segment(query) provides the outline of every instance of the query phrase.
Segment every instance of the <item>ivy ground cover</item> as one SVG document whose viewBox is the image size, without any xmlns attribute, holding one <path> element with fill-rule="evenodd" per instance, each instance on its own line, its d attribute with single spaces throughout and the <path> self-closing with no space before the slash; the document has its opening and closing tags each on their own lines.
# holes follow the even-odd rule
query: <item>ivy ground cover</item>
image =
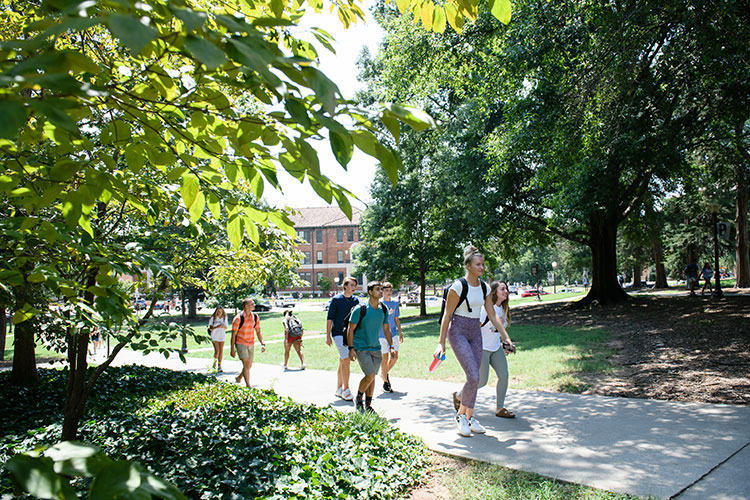
<svg viewBox="0 0 750 500">
<path fill-rule="evenodd" d="M 424 445 L 416 438 L 403 434 L 375 416 L 339 413 L 334 410 L 298 404 L 267 391 L 250 390 L 218 382 L 209 377 L 160 369 L 128 366 L 108 370 L 98 384 L 81 427 L 81 439 L 101 447 L 111 458 L 137 461 L 159 477 L 171 481 L 190 498 L 373 498 L 394 498 L 422 478 L 428 460 Z M 8 373 L 0 373 L 0 414 L 4 415 L 5 425 L 0 428 L 0 462 L 5 463 L 13 454 L 57 442 L 60 436 L 66 374 L 65 370 L 41 370 L 42 384 L 32 388 L 12 388 L 7 384 Z M 0 483 L 0 495 L 11 493 L 8 473 L 3 471 Z"/>
</svg>

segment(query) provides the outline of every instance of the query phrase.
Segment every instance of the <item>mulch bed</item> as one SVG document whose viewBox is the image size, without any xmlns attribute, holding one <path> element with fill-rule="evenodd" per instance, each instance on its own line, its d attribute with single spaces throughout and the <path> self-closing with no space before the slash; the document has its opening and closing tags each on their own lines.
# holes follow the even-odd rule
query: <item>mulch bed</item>
<svg viewBox="0 0 750 500">
<path fill-rule="evenodd" d="M 583 327 L 601 327 L 611 332 L 610 346 L 616 351 L 610 360 L 616 367 L 614 375 L 587 380 L 590 387 L 586 394 L 740 405 L 750 405 L 750 294 L 740 294 L 725 290 L 725 298 L 691 297 L 686 294 L 664 296 L 648 295 L 634 296 L 628 303 L 612 306 L 594 306 L 578 309 L 568 304 L 540 304 L 513 310 L 513 323 L 541 324 Z"/>
</svg>

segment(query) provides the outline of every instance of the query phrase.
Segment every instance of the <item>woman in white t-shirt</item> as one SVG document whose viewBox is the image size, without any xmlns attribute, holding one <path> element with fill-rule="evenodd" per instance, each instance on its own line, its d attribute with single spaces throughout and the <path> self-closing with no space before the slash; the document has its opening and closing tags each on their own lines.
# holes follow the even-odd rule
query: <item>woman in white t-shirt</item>
<svg viewBox="0 0 750 500">
<path fill-rule="evenodd" d="M 433 355 L 442 356 L 445 351 L 445 340 L 447 336 L 455 355 L 466 375 L 467 380 L 462 389 L 462 397 L 455 420 L 459 434 L 469 436 L 473 433 L 484 433 L 485 429 L 473 416 L 477 390 L 480 378 L 480 367 L 483 349 L 481 327 L 479 316 L 483 306 L 492 324 L 499 331 L 504 331 L 504 327 L 495 311 L 487 285 L 480 278 L 484 271 L 484 257 L 474 246 L 470 246 L 464 251 L 465 279 L 454 282 L 448 293 L 440 329 L 439 343 Z M 466 300 L 460 300 L 466 286 Z"/>
<path fill-rule="evenodd" d="M 214 348 L 214 357 L 213 368 L 217 369 L 218 372 L 222 372 L 222 366 L 223 352 L 226 335 L 226 331 L 228 327 L 228 321 L 224 309 L 220 306 L 218 306 L 209 321 L 208 328 Z"/>
<path fill-rule="evenodd" d="M 505 328 L 499 332 L 490 322 L 485 310 L 481 310 L 480 321 L 482 328 L 483 349 L 478 388 L 484 387 L 487 383 L 489 378 L 489 368 L 492 367 L 498 378 L 496 389 L 496 409 L 495 416 L 503 418 L 514 418 L 515 414 L 504 407 L 509 377 L 506 355 L 511 351 L 512 342 L 506 330 L 510 322 L 509 299 L 509 292 L 507 283 L 503 281 L 496 281 L 491 284 L 490 291 L 490 296 L 493 302 L 496 313 Z M 461 393 L 454 393 L 454 405 L 457 411 L 460 404 Z"/>
</svg>

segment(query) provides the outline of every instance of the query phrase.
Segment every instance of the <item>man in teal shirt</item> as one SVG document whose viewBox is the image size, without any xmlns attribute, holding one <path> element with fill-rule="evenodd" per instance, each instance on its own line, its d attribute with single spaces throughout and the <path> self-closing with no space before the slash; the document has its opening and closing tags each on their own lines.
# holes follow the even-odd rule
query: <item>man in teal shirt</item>
<svg viewBox="0 0 750 500">
<path fill-rule="evenodd" d="M 349 349 L 349 356 L 351 361 L 357 360 L 363 372 L 364 376 L 359 385 L 355 406 L 357 412 L 374 411 L 371 406 L 377 372 L 382 360 L 380 339 L 380 331 L 382 326 L 388 346 L 393 349 L 391 332 L 388 322 L 387 308 L 378 302 L 383 295 L 382 284 L 378 281 L 374 281 L 367 284 L 369 299 L 367 303 L 353 309 L 350 317 L 347 334 Z M 364 405 L 362 399 L 365 395 Z M 360 319 L 362 312 L 364 317 Z"/>
</svg>

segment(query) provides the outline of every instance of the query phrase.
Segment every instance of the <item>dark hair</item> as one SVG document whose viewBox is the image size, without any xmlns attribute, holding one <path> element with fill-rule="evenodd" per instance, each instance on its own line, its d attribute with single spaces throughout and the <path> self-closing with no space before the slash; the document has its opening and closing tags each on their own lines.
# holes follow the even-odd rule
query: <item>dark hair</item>
<svg viewBox="0 0 750 500">
<path fill-rule="evenodd" d="M 468 265 L 472 262 L 475 257 L 480 257 L 484 258 L 484 255 L 480 253 L 478 249 L 472 245 L 470 245 L 465 248 L 464 255 L 464 266 Z"/>
<path fill-rule="evenodd" d="M 377 280 L 369 282 L 368 281 L 367 288 L 368 293 L 376 286 L 381 286 L 382 288 L 382 282 Z"/>
<path fill-rule="evenodd" d="M 284 317 L 292 316 L 293 315 L 293 311 L 292 309 L 288 309 L 284 311 Z"/>
<path fill-rule="evenodd" d="M 497 291 L 500 285 L 500 284 L 504 284 L 507 290 L 509 290 L 507 282 L 500 280 L 502 281 L 495 281 L 491 283 L 491 291 L 490 293 L 493 306 L 496 304 L 497 298 Z M 509 326 L 511 322 L 509 306 L 509 294 L 501 304 Z"/>
<path fill-rule="evenodd" d="M 351 276 L 347 276 L 344 280 L 343 279 L 342 286 L 346 285 L 349 282 L 353 282 L 355 286 L 358 284 L 357 279 Z"/>
<path fill-rule="evenodd" d="M 256 302 L 251 298 L 247 298 L 243 299 L 243 308 L 250 302 Z"/>
</svg>

